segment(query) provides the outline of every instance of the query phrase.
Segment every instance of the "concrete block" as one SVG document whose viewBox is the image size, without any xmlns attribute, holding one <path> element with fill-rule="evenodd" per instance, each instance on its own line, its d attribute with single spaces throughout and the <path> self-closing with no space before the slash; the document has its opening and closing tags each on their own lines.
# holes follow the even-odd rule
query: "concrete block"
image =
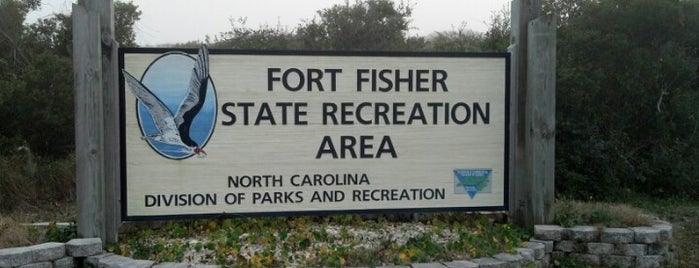
<svg viewBox="0 0 699 268">
<path fill-rule="evenodd" d="M 86 257 L 101 254 L 102 252 L 102 242 L 100 238 L 85 238 L 81 239 L 73 239 L 69 241 L 65 244 L 67 256 L 80 257 Z"/>
<path fill-rule="evenodd" d="M 477 263 L 469 261 L 461 260 L 457 261 L 448 262 L 444 263 L 445 266 L 451 268 L 478 268 L 479 266 Z"/>
<path fill-rule="evenodd" d="M 135 260 L 130 258 L 117 255 L 109 253 L 87 257 L 86 262 L 94 267 L 103 268 L 150 268 L 154 263 L 153 261 L 143 260 Z"/>
<path fill-rule="evenodd" d="M 475 263 L 477 263 L 479 268 L 508 268 L 509 266 L 507 262 L 493 258 L 490 258 L 487 257 L 483 258 L 479 258 L 470 260 Z"/>
<path fill-rule="evenodd" d="M 601 265 L 607 266 L 626 267 L 631 267 L 635 265 L 636 257 L 630 256 L 629 256 L 607 255 L 599 257 L 601 258 Z"/>
<path fill-rule="evenodd" d="M 533 249 L 527 248 L 516 248 L 515 250 L 518 255 L 521 256 L 524 261 L 533 261 L 535 260 L 534 251 Z"/>
<path fill-rule="evenodd" d="M 161 263 L 153 266 L 152 268 L 188 268 L 192 267 L 192 265 L 188 263 L 180 263 L 168 262 L 164 262 L 166 263 Z"/>
<path fill-rule="evenodd" d="M 541 243 L 545 245 L 545 253 L 550 253 L 553 251 L 554 247 L 554 241 L 546 240 L 540 240 L 532 238 L 531 237 L 530 242 L 539 243 Z"/>
<path fill-rule="evenodd" d="M 603 243 L 591 242 L 587 244 L 587 253 L 591 254 L 600 255 L 609 255 L 613 253 L 614 251 L 614 244 L 607 243 Z"/>
<path fill-rule="evenodd" d="M 651 227 L 653 227 L 659 230 L 659 234 L 658 241 L 662 243 L 665 243 L 673 241 L 673 227 L 671 224 L 667 223 L 663 223 L 661 224 L 656 224 Z"/>
<path fill-rule="evenodd" d="M 536 239 L 547 240 L 558 241 L 562 240 L 563 232 L 565 228 L 557 225 L 534 225 L 534 236 Z"/>
<path fill-rule="evenodd" d="M 662 256 L 656 255 L 647 255 L 645 256 L 640 256 L 636 258 L 636 268 L 658 268 L 662 266 L 663 258 Z"/>
<path fill-rule="evenodd" d="M 44 261 L 46 262 L 39 262 L 28 264 L 23 265 L 16 268 L 53 268 L 53 263 L 49 261 Z"/>
<path fill-rule="evenodd" d="M 53 263 L 55 268 L 77 268 L 77 264 L 74 258 L 69 256 L 54 261 Z"/>
<path fill-rule="evenodd" d="M 605 228 L 601 230 L 600 238 L 600 242 L 617 244 L 622 243 L 632 243 L 634 240 L 634 233 L 632 230 L 625 228 Z"/>
<path fill-rule="evenodd" d="M 556 242 L 555 241 L 554 248 L 555 250 L 565 252 L 574 252 L 578 251 L 578 246 L 576 242 L 571 240 L 564 240 Z"/>
<path fill-rule="evenodd" d="M 32 251 L 27 247 L 18 247 L 12 248 L 0 249 L 0 267 L 11 267 L 24 265 L 32 262 Z"/>
<path fill-rule="evenodd" d="M 525 247 L 532 250 L 534 260 L 535 259 L 541 259 L 546 253 L 546 246 L 544 243 L 530 242 L 525 242 Z"/>
<path fill-rule="evenodd" d="M 434 262 L 430 263 L 417 263 L 411 264 L 411 267 L 414 268 L 446 268 L 446 266 L 440 263 Z"/>
<path fill-rule="evenodd" d="M 648 245 L 644 244 L 618 244 L 617 246 L 616 244 L 615 255 L 634 256 L 642 256 L 647 254 L 648 250 Z"/>
<path fill-rule="evenodd" d="M 634 231 L 634 241 L 637 243 L 651 244 L 657 242 L 660 235 L 660 231 L 658 228 L 650 227 L 632 227 L 631 230 Z"/>
<path fill-rule="evenodd" d="M 93 255 L 86 258 L 84 262 L 91 267 L 99 267 L 99 263 L 102 258 L 106 258 L 114 255 L 116 254 L 110 253 L 102 253 L 104 254 Z"/>
<path fill-rule="evenodd" d="M 571 258 L 581 262 L 583 262 L 590 265 L 598 266 L 601 264 L 601 260 L 599 255 L 591 254 L 587 254 L 573 253 L 569 255 Z"/>
<path fill-rule="evenodd" d="M 496 259 L 504 261 L 510 265 L 507 266 L 518 266 L 527 263 L 528 261 L 526 260 L 520 255 L 511 254 L 507 253 L 500 253 L 493 256 Z"/>
<path fill-rule="evenodd" d="M 567 239 L 571 240 L 587 242 L 594 241 L 598 241 L 599 234 L 599 230 L 597 227 L 589 226 L 574 226 L 576 227 L 569 228 L 567 232 L 569 237 Z"/>
<path fill-rule="evenodd" d="M 56 260 L 65 257 L 66 250 L 64 243 L 51 242 L 49 243 L 45 243 L 28 247 L 32 252 L 32 262 L 35 263 Z"/>
</svg>

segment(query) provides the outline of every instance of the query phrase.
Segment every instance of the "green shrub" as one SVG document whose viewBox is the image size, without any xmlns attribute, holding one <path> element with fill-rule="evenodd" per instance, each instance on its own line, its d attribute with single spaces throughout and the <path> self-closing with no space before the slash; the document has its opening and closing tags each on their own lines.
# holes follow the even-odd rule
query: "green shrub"
<svg viewBox="0 0 699 268">
<path fill-rule="evenodd" d="M 55 222 L 51 222 L 48 227 L 44 236 L 45 241 L 65 243 L 72 239 L 77 237 L 77 228 L 75 224 L 71 224 L 66 227 L 58 227 Z"/>
<path fill-rule="evenodd" d="M 611 201 L 625 199 L 627 190 L 654 196 L 672 196 L 699 197 L 699 181 L 695 178 L 699 171 L 699 137 L 697 131 L 699 124 L 699 72 L 699 8 L 699 2 L 668 0 L 609 0 L 605 1 L 576 1 L 571 10 L 558 10 L 563 19 L 558 30 L 557 49 L 556 136 L 556 189 L 559 194 L 578 199 Z M 568 3 L 572 1 L 556 0 L 547 2 Z"/>
</svg>

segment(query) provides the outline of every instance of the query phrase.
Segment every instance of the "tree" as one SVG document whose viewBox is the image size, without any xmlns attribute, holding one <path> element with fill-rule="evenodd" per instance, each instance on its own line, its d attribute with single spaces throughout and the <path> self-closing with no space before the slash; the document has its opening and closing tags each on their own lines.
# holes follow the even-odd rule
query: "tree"
<svg viewBox="0 0 699 268">
<path fill-rule="evenodd" d="M 297 49 L 293 32 L 279 25 L 272 27 L 265 25 L 261 26 L 257 29 L 253 29 L 246 26 L 246 18 L 240 18 L 236 20 L 231 19 L 232 30 L 220 34 L 220 39 L 215 40 L 212 47 L 219 48 L 242 49 L 259 49 L 274 50 Z"/>
<path fill-rule="evenodd" d="M 583 14 L 584 6 L 586 5 L 595 3 L 595 0 L 542 0 L 543 9 L 543 13 L 548 15 L 553 14 L 558 16 L 558 25 L 563 25 L 567 23 L 569 19 L 579 17 Z"/>
<path fill-rule="evenodd" d="M 511 29 L 510 20 L 510 10 L 508 6 L 504 6 L 501 10 L 492 14 L 489 24 L 489 28 L 485 34 L 482 44 L 482 51 L 499 52 L 506 52 L 507 48 L 510 44 Z"/>
<path fill-rule="evenodd" d="M 37 9 L 39 5 L 39 0 L 25 0 L 21 1 L 17 0 L 0 0 L 0 51 L 2 58 L 12 65 L 19 63 L 28 64 L 29 60 L 21 48 L 21 44 L 23 31 L 23 24 L 26 15 L 29 11 Z"/>
<path fill-rule="evenodd" d="M 433 33 L 429 38 L 429 44 L 426 50 L 454 52 L 477 52 L 481 50 L 482 44 L 484 41 L 483 34 L 467 29 L 465 22 L 458 28 L 450 31 L 438 32 Z"/>
<path fill-rule="evenodd" d="M 337 5 L 318 11 L 318 17 L 303 25 L 296 31 L 305 49 L 324 50 L 402 50 L 415 49 L 408 46 L 406 35 L 409 27 L 412 8 L 408 5 L 402 3 L 397 6 L 390 0 L 368 0 L 366 1 L 358 1 L 353 4 L 347 2 L 343 5 Z M 410 44 L 419 44 L 419 42 L 411 42 Z"/>
<path fill-rule="evenodd" d="M 35 54 L 47 51 L 50 51 L 57 55 L 59 55 L 70 58 L 72 45 L 72 21 L 71 16 L 64 14 L 55 14 L 52 16 L 47 18 L 43 18 L 32 24 L 27 26 L 25 40 L 27 51 L 30 51 Z"/>
<path fill-rule="evenodd" d="M 115 27 L 114 32 L 116 41 L 123 47 L 136 47 L 135 39 L 134 24 L 139 21 L 142 13 L 132 1 L 126 2 L 114 1 L 114 21 Z"/>
<path fill-rule="evenodd" d="M 64 157 L 73 151 L 74 144 L 72 67 L 70 54 L 72 45 L 72 21 L 70 15 L 58 14 L 39 20 L 35 23 L 28 25 L 23 25 L 25 13 L 39 6 L 39 0 L 0 0 L 0 53 L 0 119 L 3 123 L 0 129 L 0 153 L 8 153 L 20 146 L 28 146 L 32 152 L 41 156 Z M 116 2 L 115 13 L 117 18 L 127 18 L 116 20 L 116 30 L 122 29 L 122 33 L 116 37 L 123 44 L 133 44 L 134 35 L 133 26 L 141 14 L 133 4 Z"/>
<path fill-rule="evenodd" d="M 699 163 L 697 126 L 699 126 L 699 110 L 696 105 L 699 101 L 699 42 L 699 2 L 671 0 L 625 0 L 587 1 L 558 1 L 565 11 L 558 32 L 557 83 L 557 133 L 556 156 L 557 192 L 579 198 L 609 198 L 618 195 L 619 189 L 655 195 L 679 195 L 699 197 L 699 183 L 696 179 Z"/>
</svg>

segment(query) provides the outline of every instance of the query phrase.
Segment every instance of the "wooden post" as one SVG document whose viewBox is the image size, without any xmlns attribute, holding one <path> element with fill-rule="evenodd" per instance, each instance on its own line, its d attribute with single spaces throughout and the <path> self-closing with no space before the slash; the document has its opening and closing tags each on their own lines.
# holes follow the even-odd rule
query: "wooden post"
<svg viewBox="0 0 699 268">
<path fill-rule="evenodd" d="M 556 17 L 548 15 L 537 18 L 529 23 L 528 45 L 527 100 L 525 128 L 526 151 L 529 155 L 527 163 L 531 178 L 531 193 L 528 202 L 531 206 L 531 218 L 525 219 L 525 225 L 530 226 L 536 224 L 552 222 L 554 217 L 555 185 L 554 169 L 555 165 L 555 123 L 556 49 Z"/>
<path fill-rule="evenodd" d="M 520 0 L 513 0 L 511 3 L 511 45 L 507 48 L 511 58 L 510 87 L 510 114 L 509 157 L 508 167 L 510 172 L 508 192 L 509 192 L 509 215 L 512 220 L 521 224 L 523 221 L 523 207 L 521 200 L 525 193 L 522 191 L 523 183 L 517 179 L 521 177 L 521 172 L 517 168 L 517 156 L 520 152 L 517 148 L 517 129 L 518 101 L 517 95 L 518 89 L 518 84 L 519 64 L 518 55 L 519 23 L 518 25 Z"/>
<path fill-rule="evenodd" d="M 512 44 L 508 49 L 512 54 L 512 93 L 511 116 L 512 150 L 510 168 L 512 172 L 510 183 L 510 216 L 517 223 L 528 228 L 533 228 L 533 224 L 548 223 L 553 220 L 554 185 L 553 170 L 554 164 L 553 143 L 555 134 L 555 22 L 552 31 L 539 26 L 550 22 L 539 22 L 530 24 L 530 22 L 539 16 L 541 7 L 539 0 L 514 0 L 512 4 Z"/>
<path fill-rule="evenodd" d="M 118 114 L 117 45 L 113 38 L 113 0 L 86 0 L 73 5 L 73 33 L 76 121 L 76 169 L 78 213 L 78 236 L 83 237 L 100 237 L 104 244 L 117 242 L 120 222 L 118 195 L 119 196 L 119 166 Z"/>
<path fill-rule="evenodd" d="M 514 0 L 512 4 L 512 42 L 514 50 L 513 56 L 514 60 L 512 75 L 515 79 L 512 83 L 514 91 L 511 99 L 513 103 L 515 114 L 511 118 L 514 128 L 511 133 L 513 137 L 514 143 L 510 149 L 514 151 L 513 168 L 511 173 L 510 186 L 511 191 L 510 202 L 510 216 L 517 223 L 526 227 L 533 227 L 526 223 L 528 216 L 531 212 L 531 204 L 527 201 L 532 191 L 531 187 L 529 166 L 526 162 L 529 156 L 526 151 L 525 124 L 525 119 L 527 100 L 527 51 L 528 22 L 538 16 L 540 7 L 539 0 Z"/>
<path fill-rule="evenodd" d="M 84 6 L 74 3 L 72 8 L 73 38 L 73 60 L 75 93 L 76 183 L 77 207 L 77 233 L 79 237 L 104 237 L 104 214 L 102 209 L 104 204 L 104 176 L 103 161 L 104 157 L 103 142 L 103 115 L 101 47 L 100 39 L 95 37 L 100 35 L 99 22 L 100 18 L 99 14 L 87 10 Z"/>
<path fill-rule="evenodd" d="M 102 237 L 104 243 L 116 243 L 118 239 L 118 230 L 121 224 L 119 203 L 120 191 L 119 135 L 115 134 L 119 132 L 118 88 L 117 51 L 118 45 L 114 38 L 114 22 L 113 0 L 91 0 L 86 2 L 86 9 L 100 14 L 100 35 L 92 38 L 100 38 L 103 49 L 101 57 L 102 70 L 103 106 L 103 115 L 104 129 L 103 133 L 104 151 L 104 180 L 105 194 L 104 198 L 105 228 L 105 237 Z"/>
</svg>

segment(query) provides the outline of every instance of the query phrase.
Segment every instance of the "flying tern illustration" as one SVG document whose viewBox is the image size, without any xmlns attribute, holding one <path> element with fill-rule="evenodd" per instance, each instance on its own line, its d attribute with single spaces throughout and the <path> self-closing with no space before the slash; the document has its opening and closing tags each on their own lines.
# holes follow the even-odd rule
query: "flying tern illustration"
<svg viewBox="0 0 699 268">
<path fill-rule="evenodd" d="M 194 119 L 201 109 L 206 98 L 207 87 L 210 79 L 209 72 L 208 48 L 203 44 L 200 48 L 192 70 L 191 76 L 186 96 L 181 102 L 177 111 L 173 113 L 151 90 L 125 70 L 122 71 L 126 83 L 139 102 L 143 103 L 149 112 L 158 131 L 157 133 L 149 133 L 142 137 L 142 139 L 180 147 L 186 152 L 190 154 L 195 154 L 199 157 L 204 157 L 208 154 L 190 136 L 190 128 Z"/>
</svg>

